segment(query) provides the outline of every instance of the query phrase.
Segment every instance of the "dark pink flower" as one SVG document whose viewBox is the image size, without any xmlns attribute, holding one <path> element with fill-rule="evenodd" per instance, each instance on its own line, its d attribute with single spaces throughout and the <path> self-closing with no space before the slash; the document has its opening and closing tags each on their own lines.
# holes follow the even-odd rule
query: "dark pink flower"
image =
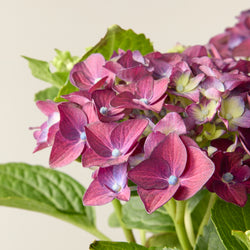
<svg viewBox="0 0 250 250">
<path fill-rule="evenodd" d="M 212 159 L 215 165 L 215 171 L 213 175 L 206 185 L 207 189 L 211 192 L 215 192 L 221 198 L 228 202 L 233 203 L 239 206 L 244 206 L 247 200 L 247 181 L 250 177 L 250 166 L 242 164 L 242 159 L 243 155 L 238 152 L 224 152 L 218 151 L 213 155 Z"/>
<path fill-rule="evenodd" d="M 128 161 L 129 156 L 132 154 L 138 144 L 138 140 L 141 135 L 148 124 L 148 121 L 145 119 L 135 119 L 131 120 L 127 120 L 123 122 L 119 123 L 104 123 L 98 122 L 91 124 L 85 128 L 88 143 L 90 148 L 85 151 L 82 157 L 82 163 L 84 167 L 98 166 L 102 167 L 106 167 L 112 165 L 117 165 Z"/>
<path fill-rule="evenodd" d="M 201 73 L 199 74 L 194 76 L 189 66 L 186 62 L 182 61 L 177 64 L 174 68 L 172 74 L 170 78 L 170 82 L 169 86 L 170 86 L 169 92 L 172 94 L 190 99 L 194 102 L 198 102 L 199 101 L 200 93 L 198 86 L 203 79 L 205 74 Z"/>
<path fill-rule="evenodd" d="M 33 152 L 34 153 L 40 150 L 50 146 L 53 144 L 55 135 L 59 128 L 59 123 L 60 117 L 59 112 L 57 107 L 59 103 L 54 103 L 53 101 L 47 100 L 45 101 L 37 101 L 36 104 L 39 109 L 48 117 L 48 120 L 45 122 L 39 127 L 32 127 L 29 129 L 39 129 L 35 131 L 33 135 L 37 142 L 37 145 Z"/>
<path fill-rule="evenodd" d="M 205 153 L 188 141 L 184 141 L 175 133 L 171 133 L 166 136 L 164 140 L 159 143 L 152 152 L 149 158 L 142 162 L 133 169 L 129 171 L 128 176 L 134 183 L 138 185 L 138 192 L 144 204 L 147 211 L 151 213 L 166 203 L 170 199 L 173 197 L 178 200 L 185 200 L 191 197 L 202 188 L 214 172 L 214 163 L 207 157 Z"/>
<path fill-rule="evenodd" d="M 119 94 L 111 101 L 111 105 L 115 107 L 126 108 L 146 110 L 151 110 L 155 112 L 159 112 L 162 108 L 164 101 L 166 97 L 166 92 L 168 85 L 168 79 L 164 78 L 157 80 L 153 80 L 152 76 L 147 76 L 135 83 L 130 83 L 130 91 L 126 91 Z"/>
<path fill-rule="evenodd" d="M 135 51 L 133 52 L 129 50 L 127 51 L 109 61 L 105 64 L 105 68 L 116 74 L 117 77 L 122 80 L 128 82 L 132 82 L 137 81 L 142 78 L 148 75 L 149 75 L 148 64 L 148 60 L 143 57 L 139 51 Z"/>
<path fill-rule="evenodd" d="M 243 147 L 248 154 L 250 155 L 250 128 L 244 128 L 240 127 L 238 128 L 239 134 L 239 138 Z"/>
<path fill-rule="evenodd" d="M 70 163 L 79 157 L 84 149 L 86 144 L 86 140 L 85 125 L 87 125 L 88 120 L 85 114 L 82 110 L 78 105 L 73 103 L 67 102 L 68 103 L 63 103 L 58 106 L 60 113 L 60 117 L 59 130 L 56 134 L 54 142 L 50 156 L 50 167 L 59 167 L 64 166 Z"/>
<path fill-rule="evenodd" d="M 121 200 L 128 201 L 130 198 L 130 190 L 127 184 L 127 162 L 119 165 L 106 167 L 107 168 L 100 168 L 97 170 L 97 174 L 95 174 L 95 178 L 86 191 L 83 198 L 83 204 L 86 206 L 93 206 L 102 205 L 112 201 L 114 198 Z"/>
<path fill-rule="evenodd" d="M 92 93 L 92 97 L 94 101 L 97 113 L 100 121 L 105 122 L 110 122 L 117 121 L 121 119 L 125 116 L 127 112 L 128 111 L 123 108 L 112 107 L 111 103 L 112 99 L 116 97 L 116 93 L 110 89 L 105 89 L 103 90 L 97 90 Z"/>
<path fill-rule="evenodd" d="M 91 92 L 103 86 L 104 85 L 109 85 L 113 83 L 115 76 L 113 73 L 103 67 L 105 65 L 105 61 L 104 57 L 100 54 L 91 54 L 85 61 L 75 64 L 73 68 L 70 73 L 70 82 L 81 90 L 87 90 Z"/>
</svg>

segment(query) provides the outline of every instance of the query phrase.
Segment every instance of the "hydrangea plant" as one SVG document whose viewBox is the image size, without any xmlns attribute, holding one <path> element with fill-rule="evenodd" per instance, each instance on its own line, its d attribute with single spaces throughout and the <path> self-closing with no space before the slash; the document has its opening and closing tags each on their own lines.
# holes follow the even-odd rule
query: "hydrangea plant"
<svg viewBox="0 0 250 250">
<path fill-rule="evenodd" d="M 20 163 L 0 164 L 0 181 L 1 185 L 0 204 L 43 212 L 74 224 L 94 235 L 99 239 L 90 245 L 90 249 L 233 249 L 250 249 L 250 203 L 248 199 L 250 188 L 250 9 L 241 13 L 235 26 L 227 29 L 222 33 L 211 38 L 206 45 L 178 46 L 165 53 L 154 51 L 152 44 L 143 34 L 137 34 L 130 30 L 124 30 L 118 26 L 112 26 L 102 40 L 81 57 L 74 57 L 68 52 L 56 50 L 57 56 L 51 61 L 56 70 L 51 71 L 49 63 L 27 57 L 33 76 L 50 83 L 51 87 L 36 94 L 35 98 L 37 106 L 47 117 L 46 121 L 38 127 L 32 127 L 36 144 L 34 152 L 51 147 L 49 164 L 52 169 Z M 110 226 L 121 226 L 128 242 L 114 242 L 96 228 L 93 209 L 109 202 L 113 203 L 115 213 L 109 218 Z M 89 168 L 93 180 L 86 190 L 80 183 L 57 170 L 75 161 L 79 162 L 80 167 Z M 135 228 L 141 230 L 141 241 L 137 244 L 133 232 Z M 17 188 L 19 197 L 14 193 Z M 34 188 L 30 190 L 30 182 Z"/>
</svg>

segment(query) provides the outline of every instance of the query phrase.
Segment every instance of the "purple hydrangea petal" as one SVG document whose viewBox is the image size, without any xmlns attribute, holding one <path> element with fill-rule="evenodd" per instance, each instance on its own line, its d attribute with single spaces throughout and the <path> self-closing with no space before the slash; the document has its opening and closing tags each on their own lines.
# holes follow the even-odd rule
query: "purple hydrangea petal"
<svg viewBox="0 0 250 250">
<path fill-rule="evenodd" d="M 111 141 L 114 149 L 115 148 L 120 149 L 120 150 L 123 154 L 129 151 L 130 148 L 136 143 L 148 124 L 148 121 L 145 119 L 136 119 L 132 120 L 127 120 L 123 122 L 118 124 L 113 130 L 111 133 Z"/>
<path fill-rule="evenodd" d="M 171 169 L 171 174 L 172 174 L 178 177 L 181 175 L 185 168 L 187 160 L 187 152 L 185 147 L 182 141 L 179 136 L 175 133 L 171 133 L 166 136 L 166 137 L 163 142 L 160 143 L 153 151 L 150 157 L 153 158 L 161 158 L 165 160 L 168 164 Z"/>
<path fill-rule="evenodd" d="M 175 185 L 169 185 L 169 187 L 165 189 L 157 190 L 159 189 L 146 190 L 142 188 L 138 187 L 138 189 L 137 191 L 140 197 L 144 204 L 145 208 L 148 213 L 152 213 L 153 212 L 157 209 L 162 206 L 171 199 L 179 187 L 179 183 Z"/>
<path fill-rule="evenodd" d="M 83 198 L 83 205 L 86 206 L 97 206 L 106 204 L 110 202 L 115 198 L 116 194 L 101 184 L 100 183 L 98 180 L 99 179 L 95 179 L 90 185 L 86 191 Z"/>
<path fill-rule="evenodd" d="M 171 175 L 171 171 L 166 161 L 159 159 L 149 159 L 142 162 L 134 168 L 133 169 L 129 171 L 128 176 L 133 182 L 144 189 L 164 189 L 168 187 L 169 186 L 167 178 Z"/>
<path fill-rule="evenodd" d="M 80 141 L 75 141 L 64 139 L 66 138 L 61 135 L 60 131 L 58 131 L 55 137 L 54 143 L 51 151 L 49 163 L 52 168 L 57 167 L 61 167 L 66 165 L 72 162 L 78 158 L 82 152 L 84 148 L 85 144 L 85 141 L 79 140 Z"/>
<path fill-rule="evenodd" d="M 210 178 L 212 175 L 214 171 L 214 163 L 207 157 L 205 153 L 198 148 L 197 147 L 189 146 L 188 148 L 187 146 L 188 155 L 188 159 L 186 167 L 184 171 L 180 177 L 180 187 L 174 196 L 175 199 L 180 200 L 185 200 L 190 198 L 202 188 Z"/>
</svg>

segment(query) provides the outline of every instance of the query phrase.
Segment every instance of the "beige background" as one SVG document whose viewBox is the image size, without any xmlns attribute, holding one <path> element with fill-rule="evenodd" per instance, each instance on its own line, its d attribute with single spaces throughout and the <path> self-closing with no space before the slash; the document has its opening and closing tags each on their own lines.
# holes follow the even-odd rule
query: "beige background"
<svg viewBox="0 0 250 250">
<path fill-rule="evenodd" d="M 153 42 L 156 50 L 164 52 L 178 42 L 188 45 L 201 44 L 206 43 L 210 37 L 223 31 L 226 26 L 231 26 L 237 21 L 233 18 L 242 11 L 250 7 L 250 0 L 212 0 L 208 1 L 198 0 L 126 0 L 122 1 L 118 0 L 93 1 L 83 0 L 58 1 L 52 0 L 13 0 L 5 1 L 1 0 L 0 11 L 0 51 L 1 92 L 0 99 L 1 138 L 0 145 L 0 162 L 20 161 L 48 166 L 49 149 L 35 154 L 31 154 L 36 143 L 27 127 L 39 125 L 44 121 L 45 117 L 37 109 L 33 101 L 34 93 L 47 87 L 48 85 L 32 77 L 25 60 L 20 57 L 24 55 L 43 60 L 51 60 L 55 54 L 54 48 L 71 51 L 73 55 L 81 56 L 84 52 L 85 48 L 94 45 L 105 34 L 107 27 L 113 24 L 118 24 L 126 29 L 131 28 L 138 33 L 145 33 Z M 91 235 L 69 224 L 45 215 L 12 208 L 0 207 L 0 250 L 7 250 L 85 250 L 95 238 Z M 97 226 L 115 240 L 125 240 L 121 231 L 108 228 L 107 218 L 113 208 L 109 205 L 97 208 Z M 60 169 L 73 176 L 85 186 L 89 185 L 91 172 L 75 163 L 70 166 Z"/>
</svg>

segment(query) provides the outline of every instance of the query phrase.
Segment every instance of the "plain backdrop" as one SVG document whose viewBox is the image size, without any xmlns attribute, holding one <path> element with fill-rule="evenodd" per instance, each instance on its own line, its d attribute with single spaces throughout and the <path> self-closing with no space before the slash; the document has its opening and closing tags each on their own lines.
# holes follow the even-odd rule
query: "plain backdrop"
<svg viewBox="0 0 250 250">
<path fill-rule="evenodd" d="M 143 33 L 153 42 L 155 49 L 164 52 L 172 47 L 178 42 L 186 45 L 205 44 L 211 36 L 220 33 L 228 26 L 234 25 L 236 21 L 235 17 L 242 11 L 250 7 L 250 0 L 211 0 L 207 1 L 199 0 L 107 0 L 103 1 L 87 0 L 13 0 L 5 1 L 1 0 L 0 11 L 0 79 L 1 83 L 0 106 L 0 163 L 13 162 L 24 162 L 43 165 L 48 167 L 49 149 L 32 154 L 35 144 L 32 133 L 27 127 L 40 125 L 46 117 L 37 109 L 33 100 L 35 93 L 49 86 L 48 84 L 34 78 L 31 74 L 27 63 L 20 55 L 24 55 L 42 60 L 50 61 L 55 55 L 54 49 L 68 50 L 74 55 L 82 56 L 86 48 L 95 45 L 105 33 L 109 26 L 117 24 L 126 29 L 132 28 L 136 33 Z M 14 208 L 0 207 L 0 250 L 83 250 L 88 249 L 88 245 L 95 240 L 95 237 L 70 224 L 46 215 Z M 111 204 L 96 208 L 97 216 L 97 226 L 110 237 L 117 241 L 123 241 L 124 237 L 121 230 L 108 228 L 107 219 L 112 210 Z M 74 163 L 69 166 L 59 169 L 80 181 L 85 187 L 89 186 L 91 173 L 90 169 L 83 169 L 80 164 Z"/>
</svg>

